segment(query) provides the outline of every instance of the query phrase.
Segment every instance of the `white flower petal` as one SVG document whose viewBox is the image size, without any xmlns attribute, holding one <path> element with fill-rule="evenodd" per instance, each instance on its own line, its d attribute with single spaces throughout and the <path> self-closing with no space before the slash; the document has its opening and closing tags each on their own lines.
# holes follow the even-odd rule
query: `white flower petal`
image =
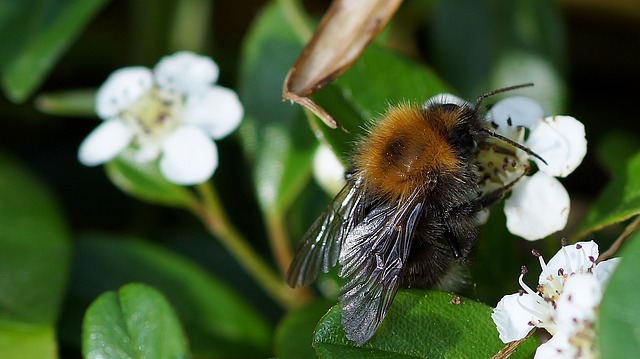
<svg viewBox="0 0 640 359">
<path fill-rule="evenodd" d="M 520 126 L 527 128 L 531 128 L 544 117 L 544 112 L 541 106 L 535 101 L 527 97 L 519 96 L 509 97 L 497 102 L 487 113 L 487 119 L 497 126 L 496 132 L 515 140 L 513 132 Z"/>
<path fill-rule="evenodd" d="M 479 226 L 485 224 L 488 220 L 490 215 L 490 211 L 489 208 L 483 208 L 483 209 L 477 212 L 476 213 L 475 217 L 476 225 Z"/>
<path fill-rule="evenodd" d="M 217 148 L 213 142 L 201 129 L 190 126 L 184 126 L 178 128 L 175 132 L 166 138 L 162 145 L 163 153 L 160 162 L 160 169 L 162 173 L 169 181 L 182 185 L 191 185 L 203 182 L 210 178 L 218 165 L 218 159 Z"/>
<path fill-rule="evenodd" d="M 510 232 L 528 240 L 537 240 L 562 229 L 566 226 L 569 212 L 570 200 L 568 193 L 559 181 L 541 172 L 538 172 L 532 176 L 523 178 L 513 187 L 511 196 L 505 202 L 504 211 L 507 218 L 507 226 Z"/>
<path fill-rule="evenodd" d="M 138 99 L 152 87 L 153 81 L 151 70 L 144 67 L 128 67 L 117 70 L 110 75 L 102 86 L 98 90 L 96 96 L 96 111 L 99 117 L 106 119 L 117 115 L 123 110 L 127 108 Z"/>
<path fill-rule="evenodd" d="M 524 338 L 533 327 L 530 323 L 537 323 L 540 318 L 534 316 L 522 307 L 534 308 L 534 299 L 528 294 L 521 294 L 517 293 L 504 296 L 499 302 L 491 315 L 499 333 L 499 338 L 505 343 L 507 343 Z"/>
<path fill-rule="evenodd" d="M 600 282 L 603 287 L 605 287 L 611 275 L 615 270 L 617 266 L 620 262 L 622 258 L 611 258 L 613 259 L 606 260 L 598 263 L 594 269 L 594 273 L 596 277 Z"/>
<path fill-rule="evenodd" d="M 161 149 L 159 144 L 155 141 L 149 142 L 142 145 L 140 149 L 136 152 L 135 156 L 135 160 L 140 163 L 144 163 L 149 162 L 155 160 L 159 156 Z"/>
<path fill-rule="evenodd" d="M 599 304 L 602 298 L 602 287 L 600 283 L 592 273 L 576 273 L 568 277 L 564 284 L 563 291 L 557 303 L 557 308 L 553 313 L 554 320 L 558 326 L 564 332 L 572 335 L 578 331 L 585 321 L 591 323 L 595 321 L 596 316 L 595 309 Z"/>
<path fill-rule="evenodd" d="M 547 263 L 547 271 L 540 274 L 539 283 L 542 284 L 546 281 L 546 276 L 550 275 L 557 276 L 558 271 L 562 269 L 564 273 L 568 275 L 572 273 L 581 272 L 585 272 L 592 267 L 594 262 L 598 256 L 598 245 L 593 241 L 586 242 L 578 242 L 574 244 L 565 246 L 554 255 Z"/>
<path fill-rule="evenodd" d="M 561 333 L 557 333 L 548 341 L 537 348 L 534 359 L 574 359 L 580 357 L 577 348 L 570 343 L 570 338 L 568 335 Z"/>
<path fill-rule="evenodd" d="M 198 55 L 194 53 L 186 51 L 182 51 L 169 56 L 164 57 L 154 68 L 155 77 L 158 84 L 162 89 L 188 94 L 198 93 L 204 90 L 209 86 L 217 81 L 219 69 L 216 63 L 208 57 Z"/>
<path fill-rule="evenodd" d="M 554 116 L 546 118 L 535 125 L 532 129 L 529 137 L 524 144 L 547 161 L 547 165 L 535 158 L 533 158 L 540 170 L 552 176 L 560 177 L 564 177 L 573 172 L 578 165 L 582 162 L 587 150 L 587 143 L 585 135 L 585 127 L 581 122 L 570 116 Z"/>
<path fill-rule="evenodd" d="M 95 129 L 84 139 L 79 148 L 78 156 L 79 160 L 83 165 L 90 166 L 98 165 L 108 161 L 121 152 L 131 141 L 133 137 L 133 133 L 129 127 L 120 119 L 113 119 L 104 122 Z"/>
<path fill-rule="evenodd" d="M 468 102 L 452 94 L 448 93 L 442 93 L 432 97 L 426 101 L 423 105 L 425 108 L 433 104 L 454 104 L 459 106 L 468 105 Z"/>
<path fill-rule="evenodd" d="M 333 196 L 337 195 L 340 190 L 344 187 L 345 183 L 344 174 L 346 170 L 335 154 L 326 144 L 321 144 L 315 152 L 313 162 L 313 173 L 317 183 L 329 194 Z"/>
<path fill-rule="evenodd" d="M 187 101 L 184 111 L 184 121 L 188 123 L 196 125 L 204 129 L 212 138 L 217 139 L 224 137 L 236 129 L 239 125 L 244 115 L 244 111 L 236 93 L 229 89 L 218 86 L 213 86 L 201 95 L 194 96 L 190 96 Z"/>
</svg>

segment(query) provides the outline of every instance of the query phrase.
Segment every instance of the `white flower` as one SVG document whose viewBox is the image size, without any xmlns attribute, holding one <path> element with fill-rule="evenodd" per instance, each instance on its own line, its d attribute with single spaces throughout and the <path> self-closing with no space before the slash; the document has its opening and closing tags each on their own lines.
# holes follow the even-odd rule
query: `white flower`
<svg viewBox="0 0 640 359">
<path fill-rule="evenodd" d="M 131 145 L 136 151 L 135 159 L 142 163 L 159 159 L 159 168 L 164 177 L 177 184 L 186 185 L 201 183 L 212 176 L 218 164 L 217 148 L 212 139 L 219 139 L 227 135 L 237 128 L 243 116 L 243 108 L 235 92 L 229 89 L 215 85 L 219 71 L 217 66 L 210 58 L 187 52 L 179 52 L 161 59 L 153 70 L 143 67 L 128 67 L 115 71 L 99 89 L 96 96 L 96 112 L 104 121 L 81 144 L 78 155 L 81 163 L 88 166 L 95 166 L 109 161 Z"/>
<path fill-rule="evenodd" d="M 344 174 L 346 170 L 338 158 L 328 145 L 324 144 L 320 144 L 314 155 L 313 164 L 313 174 L 317 182 L 323 190 L 332 196 L 337 195 L 340 190 L 344 187 L 345 183 Z"/>
<path fill-rule="evenodd" d="M 536 358 L 573 358 L 579 353 L 585 357 L 592 357 L 595 353 L 594 343 L 596 311 L 600 303 L 607 280 L 620 259 L 612 259 L 595 264 L 598 253 L 598 245 L 591 241 L 563 247 L 548 263 L 536 252 L 542 271 L 538 279 L 538 285 L 535 291 L 523 282 L 523 277 L 527 269 L 523 268 L 519 281 L 522 290 L 518 293 L 504 296 L 493 311 L 492 318 L 498 330 L 500 339 L 505 343 L 522 339 L 534 328 L 543 328 L 554 337 L 537 349 Z"/>
<path fill-rule="evenodd" d="M 517 148 L 512 156 L 500 154 L 506 160 L 525 167 L 516 167 L 502 170 L 500 179 L 490 178 L 495 182 L 493 186 L 506 185 L 516 180 L 512 188 L 512 195 L 506 200 L 504 209 L 507 219 L 507 226 L 510 232 L 528 240 L 538 240 L 566 227 L 570 205 L 569 195 L 562 185 L 555 177 L 566 177 L 581 163 L 586 153 L 587 146 L 584 125 L 571 116 L 557 116 L 545 117 L 542 108 L 532 99 L 517 96 L 504 99 L 496 103 L 487 113 L 487 119 L 493 126 L 496 132 L 526 146 L 545 161 L 529 155 Z M 539 170 L 532 175 L 517 179 L 529 170 L 528 160 L 533 160 Z M 489 139 L 490 142 L 496 143 L 500 140 Z M 489 159 L 495 160 L 495 155 Z"/>
</svg>

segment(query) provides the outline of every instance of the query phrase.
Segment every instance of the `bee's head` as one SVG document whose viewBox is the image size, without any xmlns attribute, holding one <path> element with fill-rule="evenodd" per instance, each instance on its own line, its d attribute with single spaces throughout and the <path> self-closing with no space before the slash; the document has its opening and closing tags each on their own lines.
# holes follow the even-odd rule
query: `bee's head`
<svg viewBox="0 0 640 359">
<path fill-rule="evenodd" d="M 450 147 L 450 149 L 463 159 L 468 159 L 474 152 L 479 142 L 486 134 L 482 131 L 483 125 L 479 115 L 475 108 L 467 103 L 459 101 L 454 103 L 446 97 L 441 98 L 437 98 L 427 103 L 423 108 L 424 116 L 425 120 L 432 122 L 433 126 L 437 128 Z"/>
</svg>

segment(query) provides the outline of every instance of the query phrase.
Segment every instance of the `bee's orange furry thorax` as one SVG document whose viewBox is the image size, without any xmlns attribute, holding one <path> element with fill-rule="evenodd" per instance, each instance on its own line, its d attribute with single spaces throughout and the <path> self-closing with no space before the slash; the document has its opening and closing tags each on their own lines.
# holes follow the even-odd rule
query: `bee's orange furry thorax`
<svg viewBox="0 0 640 359">
<path fill-rule="evenodd" d="M 449 132 L 453 125 L 450 120 L 453 116 L 444 112 L 428 113 L 418 107 L 406 104 L 391 108 L 370 132 L 369 136 L 360 143 L 354 159 L 356 170 L 361 172 L 366 180 L 366 185 L 381 197 L 390 200 L 404 198 L 417 189 L 424 188 L 428 182 L 435 180 L 439 173 L 450 173 L 456 170 L 459 164 L 455 153 L 448 142 Z"/>
</svg>

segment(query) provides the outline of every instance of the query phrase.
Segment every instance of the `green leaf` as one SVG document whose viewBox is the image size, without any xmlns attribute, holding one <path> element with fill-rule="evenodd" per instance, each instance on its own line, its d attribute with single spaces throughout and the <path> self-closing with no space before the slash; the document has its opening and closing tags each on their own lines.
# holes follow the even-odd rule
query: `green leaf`
<svg viewBox="0 0 640 359">
<path fill-rule="evenodd" d="M 180 324 L 171 306 L 160 292 L 145 285 L 139 284 L 129 284 L 119 289 L 118 293 L 112 292 L 103 293 L 88 309 L 83 322 L 83 357 L 90 358 L 184 358 L 189 357 L 188 345 Z"/>
<path fill-rule="evenodd" d="M 0 152 L 0 221 L 0 284 L 0 324 L 7 322 L 41 325 L 52 325 L 56 320 L 66 286 L 70 263 L 70 244 L 67 229 L 55 200 L 46 188 L 30 173 L 4 154 Z"/>
<path fill-rule="evenodd" d="M 363 53 L 356 63 L 332 84 L 316 93 L 312 98 L 330 114 L 349 132 L 347 133 L 339 129 L 334 130 L 327 127 L 318 120 L 317 127 L 321 130 L 324 137 L 338 155 L 343 155 L 351 153 L 354 141 L 359 135 L 363 135 L 367 125 L 372 123 L 380 117 L 390 106 L 405 103 L 421 104 L 436 94 L 448 91 L 443 82 L 430 70 L 407 58 L 375 45 L 370 45 Z M 393 74 L 393 80 L 389 79 L 389 74 Z"/>
<path fill-rule="evenodd" d="M 243 45 L 239 89 L 239 93 L 245 107 L 246 116 L 240 131 L 243 145 L 246 153 L 253 163 L 253 179 L 259 202 L 264 211 L 273 211 L 281 213 L 287 209 L 308 181 L 314 151 L 317 144 L 300 107 L 285 103 L 281 99 L 282 85 L 287 72 L 302 49 L 302 44 L 291 29 L 282 9 L 278 6 L 274 5 L 265 8 L 254 23 Z"/>
<path fill-rule="evenodd" d="M 490 90 L 495 86 L 502 87 L 516 84 L 522 80 L 522 75 L 528 78 L 525 82 L 535 82 L 540 80 L 539 74 L 544 74 L 545 79 L 561 82 L 555 86 L 543 85 L 558 91 L 564 90 L 564 82 L 554 74 L 561 73 L 566 61 L 566 42 L 560 9 L 554 1 L 500 0 L 496 1 L 458 0 L 438 1 L 431 18 L 429 44 L 430 56 L 433 60 L 439 73 L 466 96 L 477 96 Z M 527 63 L 516 63 L 517 59 L 524 60 Z"/>
<path fill-rule="evenodd" d="M 92 235 L 80 238 L 77 243 L 74 274 L 72 281 L 72 294 L 79 302 L 91 300 L 101 292 L 115 288 L 129 282 L 144 282 L 162 291 L 167 297 L 175 309 L 187 332 L 194 355 L 208 357 L 242 358 L 264 356 L 268 351 L 270 330 L 260 315 L 256 312 L 240 297 L 222 282 L 204 271 L 201 267 L 178 255 L 155 245 L 128 237 L 100 235 Z"/>
<path fill-rule="evenodd" d="M 95 99 L 96 90 L 73 90 L 39 94 L 34 104 L 38 110 L 49 115 L 95 118 L 97 116 L 95 110 Z"/>
<path fill-rule="evenodd" d="M 583 237 L 589 233 L 610 225 L 627 220 L 631 217 L 640 213 L 640 142 L 634 137 L 628 134 L 618 133 L 611 133 L 605 137 L 596 152 L 600 163 L 608 170 L 611 177 L 610 182 L 602 191 L 593 205 L 589 210 L 575 232 L 575 238 Z"/>
<path fill-rule="evenodd" d="M 638 275 L 638 263 L 640 263 L 640 233 L 636 233 L 634 236 L 630 237 L 620 253 L 621 261 L 608 282 L 599 310 L 598 328 L 600 353 L 602 358 L 621 358 L 628 357 L 630 353 L 640 353 L 640 333 L 638 323 L 640 323 L 640 303 L 637 299 L 640 295 L 640 279 Z"/>
<path fill-rule="evenodd" d="M 57 351 L 56 334 L 52 326 L 38 326 L 8 325 L 3 322 L 0 326 L 0 350 L 3 359 L 54 359 L 58 358 Z"/>
<path fill-rule="evenodd" d="M 485 305 L 462 297 L 460 304 L 452 304 L 455 295 L 443 292 L 411 290 L 400 290 L 397 295 L 385 319 L 372 339 L 361 347 L 357 347 L 344 336 L 339 308 L 335 307 L 320 321 L 314 335 L 314 348 L 320 358 L 479 358 L 489 358 L 505 346 L 498 337 L 498 333 L 490 316 L 491 308 Z M 526 358 L 531 356 L 537 344 L 535 340 L 530 339 L 521 344 L 511 358 Z"/>
<path fill-rule="evenodd" d="M 33 0 L 29 1 L 3 1 L 0 6 L 0 34 L 11 34 L 15 36 L 4 36 L 0 46 L 0 61 L 1 83 L 6 94 L 13 102 L 22 102 L 41 84 L 47 74 L 91 19 L 104 5 L 108 1 L 104 0 Z"/>
<path fill-rule="evenodd" d="M 288 313 L 280 323 L 277 329 L 275 340 L 275 355 L 281 359 L 302 359 L 306 358 L 313 359 L 317 357 L 311 346 L 313 338 L 313 332 L 318 322 L 331 306 L 330 302 L 326 300 L 319 300 L 299 308 Z"/>
<path fill-rule="evenodd" d="M 187 207 L 193 202 L 192 195 L 187 188 L 177 185 L 166 180 L 162 175 L 159 170 L 157 162 L 139 163 L 134 158 L 134 154 L 130 151 L 125 151 L 110 162 L 105 164 L 106 173 L 114 185 L 126 193 L 134 197 L 144 201 L 170 206 L 181 207 Z"/>
<path fill-rule="evenodd" d="M 532 83 L 535 85 L 512 93 L 515 95 L 522 94 L 532 98 L 542 106 L 545 114 L 552 115 L 565 112 L 566 102 L 568 97 L 566 84 L 560 73 L 550 60 L 531 52 L 513 50 L 503 53 L 496 61 L 488 89 L 481 90 L 485 92 L 492 89 L 497 89 L 520 84 L 528 83 Z"/>
</svg>

